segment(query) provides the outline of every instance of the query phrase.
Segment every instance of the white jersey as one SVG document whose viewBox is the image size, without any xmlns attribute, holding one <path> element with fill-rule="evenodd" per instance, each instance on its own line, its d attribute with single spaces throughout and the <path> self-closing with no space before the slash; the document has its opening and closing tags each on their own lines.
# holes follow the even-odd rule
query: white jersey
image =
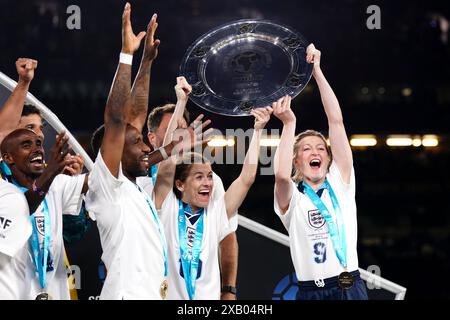
<svg viewBox="0 0 450 320">
<path fill-rule="evenodd" d="M 53 181 L 45 197 L 45 201 L 48 207 L 48 211 L 50 219 L 51 231 L 50 252 L 49 257 L 53 262 L 54 271 L 46 271 L 46 289 L 41 288 L 38 271 L 34 263 L 34 258 L 32 254 L 31 245 L 28 246 L 28 257 L 26 277 L 26 295 L 25 299 L 35 299 L 38 294 L 44 291 L 48 293 L 54 300 L 70 300 L 70 296 L 67 271 L 66 267 L 64 243 L 63 238 L 63 214 L 74 215 L 78 215 L 80 211 L 82 202 L 82 190 L 85 178 L 85 175 L 71 176 L 60 174 Z M 44 200 L 36 210 L 34 214 L 35 223 L 37 223 L 38 236 L 41 248 L 43 247 L 44 223 L 43 224 L 44 210 Z"/>
<path fill-rule="evenodd" d="M 25 266 L 23 257 L 23 253 L 27 251 L 27 241 L 31 234 L 32 227 L 30 222 L 28 205 L 25 196 L 18 188 L 11 184 L 0 179 L 0 300 L 10 300 L 23 299 L 25 276 Z"/>
<path fill-rule="evenodd" d="M 161 299 L 160 292 L 160 287 L 164 279 L 164 265 L 163 244 L 160 238 L 158 227 L 143 193 L 139 191 L 136 185 L 123 175 L 122 169 L 120 166 L 118 178 L 113 177 L 99 153 L 89 177 L 89 190 L 85 198 L 86 209 L 95 213 L 103 251 L 102 258 L 107 270 L 107 275 L 100 295 L 100 299 Z M 151 204 L 156 212 L 153 204 L 150 199 Z"/>
<path fill-rule="evenodd" d="M 197 276 L 194 300 L 207 300 L 220 299 L 220 287 L 221 281 L 219 265 L 219 244 L 230 233 L 236 231 L 237 225 L 237 214 L 229 221 L 226 211 L 224 197 L 225 192 L 219 177 L 215 176 L 214 181 L 214 187 L 209 204 L 204 215 L 203 239 L 201 248 L 199 265 Z M 180 253 L 178 227 L 179 201 L 172 190 L 163 202 L 160 212 L 162 221 L 165 228 L 168 246 L 169 264 L 169 282 L 168 299 L 175 300 L 189 300 L 184 278 L 181 275 L 182 269 L 180 259 Z M 187 234 L 189 244 L 193 239 L 198 222 L 198 219 L 191 224 L 187 218 Z"/>
<path fill-rule="evenodd" d="M 147 176 L 136 177 L 136 182 L 142 189 L 146 191 L 146 193 L 152 197 L 153 200 L 154 198 L 153 192 L 154 190 L 154 185 L 151 177 Z"/>
<path fill-rule="evenodd" d="M 292 182 L 293 191 L 288 210 L 283 216 L 275 196 L 274 207 L 276 213 L 289 233 L 291 254 L 298 281 L 318 280 L 336 276 L 345 270 L 341 265 L 336 255 L 325 220 L 308 196 L 299 191 L 296 184 Z M 350 183 L 346 184 L 341 177 L 338 167 L 333 160 L 326 176 L 337 198 L 342 213 L 347 246 L 347 272 L 358 270 L 357 243 L 357 220 L 355 196 L 355 178 L 354 171 L 352 167 Z M 331 214 L 336 223 L 336 217 L 328 190 L 324 189 L 321 199 Z"/>
</svg>

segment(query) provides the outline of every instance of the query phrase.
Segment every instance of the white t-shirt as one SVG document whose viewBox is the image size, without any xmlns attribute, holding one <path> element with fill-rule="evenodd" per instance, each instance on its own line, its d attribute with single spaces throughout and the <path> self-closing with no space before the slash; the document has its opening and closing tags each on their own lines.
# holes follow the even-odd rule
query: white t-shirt
<svg viewBox="0 0 450 320">
<path fill-rule="evenodd" d="M 299 191 L 296 184 L 292 182 L 293 191 L 288 210 L 282 216 L 276 197 L 274 197 L 274 208 L 276 213 L 289 233 L 291 254 L 298 281 L 318 280 L 336 276 L 345 271 L 337 258 L 326 223 L 317 208 L 307 196 Z M 347 245 L 347 272 L 358 270 L 357 243 L 357 220 L 355 196 L 355 178 L 354 171 L 352 167 L 350 183 L 346 184 L 341 177 L 338 167 L 333 161 L 326 176 L 337 198 L 342 213 Z M 336 223 L 336 217 L 328 191 L 324 190 L 321 198 Z"/>
<path fill-rule="evenodd" d="M 226 212 L 223 187 L 214 178 L 214 187 L 208 207 L 206 209 L 206 213 L 203 219 L 204 226 L 198 274 L 195 290 L 195 300 L 216 300 L 220 299 L 220 287 L 221 281 L 219 263 L 219 243 L 230 233 L 236 231 L 237 225 L 237 213 L 233 218 L 229 220 Z M 178 223 L 179 201 L 172 190 L 163 202 L 160 212 L 161 218 L 165 228 L 168 246 L 169 264 L 169 282 L 168 299 L 175 300 L 189 300 L 184 278 L 181 275 L 180 251 L 179 244 Z M 193 238 L 198 220 L 192 225 L 186 224 L 191 239 Z"/>
<path fill-rule="evenodd" d="M 86 209 L 95 213 L 103 251 L 102 258 L 107 270 L 107 276 L 100 297 L 102 299 L 161 299 L 159 288 L 164 280 L 164 263 L 163 246 L 159 233 L 157 224 L 144 195 L 138 189 L 136 185 L 124 176 L 120 166 L 118 179 L 114 177 L 110 172 L 99 153 L 89 177 L 89 190 L 85 198 Z M 153 204 L 150 200 L 154 210 L 156 211 Z"/>
<path fill-rule="evenodd" d="M 23 253 L 27 251 L 27 243 L 32 231 L 29 215 L 28 205 L 24 195 L 18 188 L 11 184 L 0 179 L 0 300 L 22 299 L 23 295 L 25 279 L 25 266 L 23 257 Z"/>
<path fill-rule="evenodd" d="M 70 296 L 64 251 L 63 230 L 63 214 L 74 215 L 78 215 L 80 211 L 82 202 L 82 195 L 81 193 L 85 179 L 85 175 L 70 176 L 61 174 L 55 177 L 45 198 L 48 208 L 50 219 L 51 230 L 50 253 L 53 260 L 53 271 L 47 271 L 46 276 L 46 288 L 42 290 L 39 280 L 39 275 L 36 267 L 34 263 L 34 258 L 32 254 L 31 245 L 28 246 L 27 254 L 28 252 L 26 279 L 26 295 L 25 299 L 35 299 L 38 294 L 44 291 L 51 295 L 54 300 L 70 300 Z M 41 249 L 43 245 L 43 232 L 44 202 L 42 202 L 34 213 L 34 217 L 38 224 L 38 233 Z"/>
</svg>

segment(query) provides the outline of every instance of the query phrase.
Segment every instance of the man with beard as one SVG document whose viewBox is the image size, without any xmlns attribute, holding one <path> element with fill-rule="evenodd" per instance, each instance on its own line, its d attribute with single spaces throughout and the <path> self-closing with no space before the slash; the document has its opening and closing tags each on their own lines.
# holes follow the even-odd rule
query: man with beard
<svg viewBox="0 0 450 320">
<path fill-rule="evenodd" d="M 136 176 L 146 176 L 149 164 L 162 160 L 172 150 L 174 143 L 150 154 L 150 149 L 143 141 L 139 119 L 133 116 L 131 106 L 136 97 L 142 97 L 137 91 L 139 85 L 135 85 L 131 93 L 131 72 L 132 56 L 139 47 L 141 40 L 145 37 L 145 32 L 134 35 L 130 22 L 131 6 L 126 3 L 122 18 L 122 48 L 118 67 L 106 105 L 104 117 L 104 125 L 95 132 L 92 141 L 93 150 L 98 153 L 94 166 L 89 177 L 89 191 L 86 197 L 86 209 L 96 216 L 103 252 L 102 259 L 107 269 L 107 274 L 100 298 L 105 299 L 165 299 L 167 292 L 167 258 L 164 232 L 151 199 L 136 183 Z M 153 40 L 157 25 L 155 14 L 149 23 L 142 62 L 138 77 L 145 82 L 149 81 L 150 65 L 156 57 L 159 40 Z"/>
</svg>

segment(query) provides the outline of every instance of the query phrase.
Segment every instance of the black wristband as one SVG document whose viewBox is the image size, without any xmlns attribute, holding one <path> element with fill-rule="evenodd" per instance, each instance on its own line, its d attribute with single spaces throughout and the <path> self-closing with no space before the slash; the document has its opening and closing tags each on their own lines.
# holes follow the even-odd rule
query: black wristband
<svg viewBox="0 0 450 320">
<path fill-rule="evenodd" d="M 232 286 L 224 286 L 221 288 L 221 292 L 224 293 L 224 292 L 231 293 L 235 295 L 236 295 L 237 292 L 236 287 Z"/>
</svg>

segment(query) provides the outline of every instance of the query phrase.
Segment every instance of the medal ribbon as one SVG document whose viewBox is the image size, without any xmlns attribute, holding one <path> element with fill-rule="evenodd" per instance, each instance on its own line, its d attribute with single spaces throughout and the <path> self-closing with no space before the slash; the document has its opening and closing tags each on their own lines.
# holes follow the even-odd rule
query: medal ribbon
<svg viewBox="0 0 450 320">
<path fill-rule="evenodd" d="M 191 254 L 189 252 L 188 245 L 185 209 L 181 200 L 179 200 L 178 226 L 180 253 L 180 258 L 186 287 L 190 300 L 193 300 L 195 295 L 196 280 L 203 237 L 204 223 L 204 209 L 201 210 L 196 230 Z M 191 212 L 190 207 L 186 206 L 186 211 Z"/>
<path fill-rule="evenodd" d="M 158 229 L 159 236 L 163 246 L 164 266 L 164 276 L 167 277 L 168 273 L 168 262 L 167 245 L 164 230 L 161 225 L 160 219 L 159 218 L 154 207 L 153 203 L 149 197 L 139 186 L 135 184 L 135 185 L 140 192 L 142 194 L 143 194 L 152 214 L 155 221 L 157 225 Z"/>
<path fill-rule="evenodd" d="M 0 163 L 0 174 L 2 178 L 3 179 L 7 181 L 8 181 L 8 176 L 11 176 L 12 174 L 9 167 L 8 166 L 5 161 L 1 160 Z"/>
<path fill-rule="evenodd" d="M 156 166 L 155 164 L 151 166 L 150 171 L 152 181 L 153 185 L 154 188 L 156 180 L 157 174 L 157 168 L 158 170 L 157 164 Z"/>
<path fill-rule="evenodd" d="M 32 225 L 32 234 L 30 238 L 30 243 L 32 251 L 33 257 L 33 261 L 35 265 L 38 272 L 39 277 L 39 281 L 42 289 L 45 289 L 46 285 L 47 263 L 50 246 L 51 238 L 51 229 L 50 216 L 47 203 L 45 197 L 43 200 L 44 230 L 43 245 L 42 251 L 40 247 L 36 218 L 36 211 L 30 216 L 30 220 Z M 19 185 L 13 178 L 12 182 L 24 193 L 28 191 L 28 189 Z"/>
<path fill-rule="evenodd" d="M 303 184 L 305 193 L 310 199 L 320 212 L 327 224 L 327 225 L 335 252 L 341 264 L 346 270 L 347 266 L 347 246 L 346 241 L 345 230 L 342 213 L 336 196 L 332 188 L 327 179 L 326 178 L 323 186 L 328 190 L 331 200 L 336 217 L 337 225 L 333 220 L 331 214 L 323 202 L 320 198 L 308 184 L 303 181 L 302 184 Z"/>
</svg>

